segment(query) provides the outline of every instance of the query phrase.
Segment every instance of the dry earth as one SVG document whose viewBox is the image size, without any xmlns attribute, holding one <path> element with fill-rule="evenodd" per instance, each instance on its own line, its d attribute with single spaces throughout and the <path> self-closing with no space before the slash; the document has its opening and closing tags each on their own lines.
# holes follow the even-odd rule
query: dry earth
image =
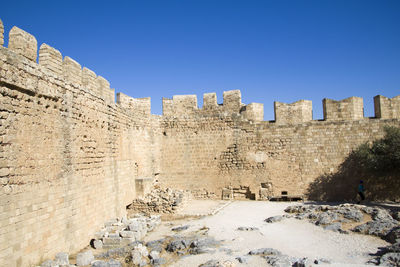
<svg viewBox="0 0 400 267">
<path fill-rule="evenodd" d="M 198 201 L 192 200 L 181 213 L 181 215 L 188 215 L 189 219 L 164 221 L 157 230 L 148 234 L 145 241 L 150 241 L 177 234 L 170 229 L 181 225 L 189 225 L 188 229 L 178 233 L 182 236 L 202 229 L 209 228 L 208 235 L 222 242 L 215 252 L 181 257 L 170 266 L 198 266 L 212 259 L 222 261 L 229 260 L 237 266 L 269 266 L 264 259 L 258 256 L 249 256 L 247 264 L 240 263 L 234 258 L 247 255 L 250 250 L 261 248 L 274 248 L 286 255 L 301 258 L 306 257 L 312 260 L 324 258 L 331 261 L 330 266 L 371 266 L 365 264 L 372 257 L 368 254 L 376 253 L 379 248 L 389 244 L 377 237 L 353 233 L 343 234 L 327 230 L 303 220 L 289 219 L 273 223 L 265 223 L 265 219 L 272 216 L 285 214 L 284 208 L 295 203 L 278 202 L 236 201 L 232 202 L 218 201 Z M 255 227 L 259 230 L 251 231 L 238 231 L 237 227 Z M 206 215 L 214 214 L 195 219 L 189 217 L 193 215 Z"/>
</svg>

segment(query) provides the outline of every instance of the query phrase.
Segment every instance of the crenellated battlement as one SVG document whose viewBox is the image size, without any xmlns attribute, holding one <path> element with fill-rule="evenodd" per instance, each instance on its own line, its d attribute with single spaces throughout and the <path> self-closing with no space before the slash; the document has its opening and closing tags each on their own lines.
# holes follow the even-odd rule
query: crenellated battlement
<svg viewBox="0 0 400 267">
<path fill-rule="evenodd" d="M 117 102 L 122 108 L 130 111 L 130 112 L 138 114 L 144 116 L 150 116 L 151 112 L 151 99 L 150 97 L 144 98 L 133 98 L 122 93 L 117 93 Z"/>
<path fill-rule="evenodd" d="M 37 58 L 37 42 L 36 38 L 32 35 L 15 26 L 10 30 L 9 35 L 9 43 L 8 48 L 18 54 L 23 56 L 32 61 L 36 62 Z"/>
<path fill-rule="evenodd" d="M 246 110 L 246 105 L 241 102 L 241 94 L 240 90 L 223 91 L 223 104 L 218 104 L 216 93 L 207 93 L 203 94 L 203 106 L 200 110 L 197 103 L 197 95 L 174 95 L 172 99 L 167 98 L 163 98 L 163 116 L 169 116 L 182 117 L 195 115 L 202 116 L 211 116 L 215 115 L 217 116 L 222 114 L 226 115 L 237 114 L 241 113 L 242 115 L 250 120 L 259 120 L 263 115 L 263 105 L 261 104 L 256 105 L 255 103 L 248 107 L 246 113 L 243 112 Z"/>
<path fill-rule="evenodd" d="M 170 99 L 164 97 L 162 101 L 163 115 L 169 117 L 206 116 L 230 116 L 234 114 L 240 114 L 239 118 L 252 121 L 263 121 L 264 104 L 254 103 L 246 105 L 242 103 L 240 90 L 223 91 L 223 104 L 218 104 L 216 93 L 204 93 L 203 98 L 203 107 L 199 109 L 196 95 L 175 95 Z M 74 87 L 88 92 L 104 100 L 105 104 L 115 104 L 115 90 L 110 88 L 110 83 L 104 78 L 88 68 L 82 66 L 68 55 L 63 58 L 62 52 L 44 43 L 39 48 L 38 64 L 45 73 Z M 325 121 L 345 121 L 360 120 L 364 118 L 363 99 L 359 97 L 350 97 L 342 100 L 323 99 L 323 112 Z M 300 100 L 290 104 L 274 101 L 275 123 L 281 125 L 290 125 L 299 124 L 313 120 L 312 102 L 307 100 Z M 9 33 L 9 42 L 8 49 L 30 61 L 36 63 L 37 57 L 37 41 L 35 37 L 19 28 L 14 26 Z M 379 95 L 374 98 L 375 110 L 375 117 L 385 119 L 400 118 L 400 96 L 389 98 Z M 150 98 L 133 98 L 119 92 L 117 102 L 121 107 L 137 114 L 147 116 L 150 112 Z M 0 19 L 0 45 L 4 45 L 4 26 Z M 20 85 L 29 88 L 35 88 L 35 83 L 28 79 Z M 48 85 L 39 79 L 38 83 L 45 89 Z M 50 88 L 44 91 L 54 90 Z"/>
<path fill-rule="evenodd" d="M 323 99 L 323 108 L 324 120 L 330 121 L 351 120 L 359 120 L 364 118 L 363 99 L 359 97 L 350 97 L 345 99 L 337 101 L 336 100 L 328 99 L 327 98 Z"/>
<path fill-rule="evenodd" d="M 299 100 L 299 101 L 289 104 L 284 103 L 275 101 L 274 103 L 275 121 L 278 124 L 297 124 L 313 120 L 312 119 L 312 101 L 306 100 Z"/>
<path fill-rule="evenodd" d="M 63 81 L 75 87 L 89 92 L 104 100 L 106 104 L 110 104 L 115 103 L 115 90 L 110 88 L 110 83 L 104 78 L 100 76 L 97 76 L 95 72 L 85 67 L 82 68 L 78 62 L 67 56 L 63 57 L 60 51 L 44 43 L 40 46 L 39 53 L 39 57 L 37 58 L 38 47 L 36 37 L 15 26 L 9 31 L 9 39 L 8 50 L 16 54 L 21 56 L 37 65 L 40 71 L 60 81 Z M 0 45 L 4 45 L 4 27 L 2 22 L 0 19 Z M 26 83 L 21 83 L 28 89 L 35 86 L 31 80 L 27 79 Z M 48 85 L 42 79 L 38 79 L 37 83 L 42 87 L 46 87 Z M 26 86 L 27 83 L 31 86 Z"/>
<path fill-rule="evenodd" d="M 385 96 L 378 95 L 374 97 L 375 118 L 390 119 L 399 119 L 400 117 L 400 95 L 390 98 L 385 97 Z"/>
</svg>

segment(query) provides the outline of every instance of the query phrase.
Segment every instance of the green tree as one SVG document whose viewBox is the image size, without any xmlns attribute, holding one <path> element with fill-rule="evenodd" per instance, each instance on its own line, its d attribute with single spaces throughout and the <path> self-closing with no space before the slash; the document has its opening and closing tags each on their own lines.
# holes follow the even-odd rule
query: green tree
<svg viewBox="0 0 400 267">
<path fill-rule="evenodd" d="M 400 172 L 400 128 L 390 126 L 384 128 L 385 134 L 383 138 L 376 140 L 371 144 L 365 143 L 359 146 L 353 153 L 354 157 L 358 160 L 359 166 L 362 169 L 382 174 L 389 174 L 397 172 Z"/>
</svg>

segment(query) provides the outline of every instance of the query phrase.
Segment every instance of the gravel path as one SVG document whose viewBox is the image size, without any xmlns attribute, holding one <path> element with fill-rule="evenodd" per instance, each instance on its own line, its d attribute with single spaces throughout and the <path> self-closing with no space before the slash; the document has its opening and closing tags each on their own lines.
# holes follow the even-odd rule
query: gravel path
<svg viewBox="0 0 400 267">
<path fill-rule="evenodd" d="M 239 263 L 235 257 L 247 255 L 250 250 L 261 248 L 274 248 L 286 255 L 301 258 L 306 257 L 313 260 L 323 258 L 331 261 L 330 266 L 371 266 L 366 264 L 371 254 L 375 253 L 379 247 L 389 245 L 384 241 L 375 237 L 351 233 L 346 235 L 326 230 L 307 222 L 294 219 L 286 219 L 282 221 L 273 223 L 267 223 L 263 220 L 272 216 L 284 214 L 284 208 L 295 203 L 280 202 L 236 201 L 225 206 L 214 215 L 195 220 L 173 222 L 177 225 L 190 225 L 188 229 L 181 232 L 182 235 L 195 231 L 203 227 L 209 227 L 208 235 L 218 240 L 224 240 L 220 248 L 214 253 L 185 256 L 170 266 L 197 266 L 211 259 L 222 261 L 229 260 L 237 266 L 268 266 L 264 259 L 258 256 L 249 256 L 246 264 Z M 172 224 L 166 224 L 157 231 L 149 235 L 146 239 L 150 240 L 173 234 L 170 230 Z M 249 231 L 238 231 L 237 227 L 255 227 L 259 230 Z M 221 206 L 220 201 L 217 205 L 210 203 L 205 204 L 210 207 Z"/>
</svg>

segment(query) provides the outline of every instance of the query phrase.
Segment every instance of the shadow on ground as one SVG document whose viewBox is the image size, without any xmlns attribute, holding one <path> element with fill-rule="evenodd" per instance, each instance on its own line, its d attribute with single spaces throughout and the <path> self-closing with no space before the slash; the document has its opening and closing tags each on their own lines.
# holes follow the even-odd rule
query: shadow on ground
<svg viewBox="0 0 400 267">
<path fill-rule="evenodd" d="M 400 201 L 400 173 L 374 173 L 370 171 L 366 171 L 362 166 L 357 157 L 354 153 L 351 153 L 340 166 L 338 171 L 334 173 L 322 175 L 312 182 L 307 189 L 306 195 L 309 200 L 324 201 L 351 201 L 355 202 L 359 200 L 357 193 L 358 184 L 360 180 L 364 180 L 364 186 L 366 190 L 366 201 Z"/>
</svg>

